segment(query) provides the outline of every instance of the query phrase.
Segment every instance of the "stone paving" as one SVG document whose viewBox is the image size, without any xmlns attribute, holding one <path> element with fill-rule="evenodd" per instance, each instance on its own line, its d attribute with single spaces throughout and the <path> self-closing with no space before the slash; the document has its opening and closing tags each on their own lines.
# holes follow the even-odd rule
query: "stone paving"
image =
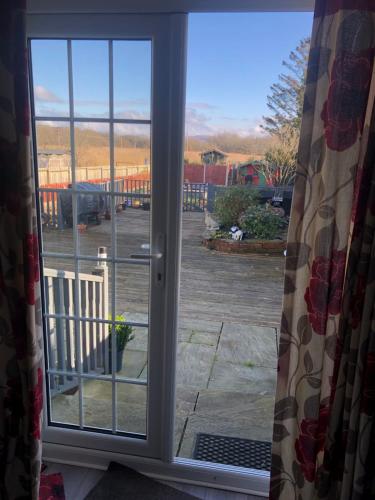
<svg viewBox="0 0 375 500">
<path fill-rule="evenodd" d="M 176 392 L 177 408 L 177 422 L 175 436 L 176 455 L 188 458 L 192 456 L 197 432 L 270 441 L 272 429 L 274 397 L 276 380 L 276 356 L 277 350 L 276 329 L 259 326 L 249 326 L 228 322 L 215 323 L 197 320 L 187 339 L 188 328 L 182 328 L 179 335 L 177 363 L 177 388 Z"/>
<path fill-rule="evenodd" d="M 175 452 L 179 456 L 190 458 L 194 447 L 196 433 L 201 432 L 253 439 L 271 441 L 274 398 L 276 383 L 277 345 L 277 329 L 272 327 L 245 325 L 232 322 L 219 322 L 194 319 L 185 320 L 181 319 L 178 334 L 176 386 Z M 145 377 L 147 371 L 146 346 L 147 341 L 145 331 L 141 339 L 137 331 L 134 340 L 129 343 L 125 352 L 124 369 L 120 375 L 136 377 Z M 126 317 L 139 321 L 141 316 L 125 312 Z"/>
<path fill-rule="evenodd" d="M 276 329 L 262 326 L 246 326 L 234 323 L 216 323 L 196 320 L 188 327 L 182 323 L 179 333 L 177 356 L 175 442 L 175 452 L 177 456 L 191 458 L 197 433 L 202 432 L 267 441 L 271 440 L 276 373 Z M 131 432 L 145 432 L 146 420 L 146 391 L 144 387 L 118 383 L 118 428 Z M 111 429 L 110 413 L 112 393 L 110 383 L 103 381 L 89 381 L 84 383 L 84 416 L 86 425 Z M 126 348 L 124 359 L 124 367 L 119 375 L 137 378 L 145 378 L 147 373 L 147 333 L 140 329 Z M 78 393 L 53 398 L 52 408 L 54 417 L 63 422 L 78 424 Z"/>
</svg>

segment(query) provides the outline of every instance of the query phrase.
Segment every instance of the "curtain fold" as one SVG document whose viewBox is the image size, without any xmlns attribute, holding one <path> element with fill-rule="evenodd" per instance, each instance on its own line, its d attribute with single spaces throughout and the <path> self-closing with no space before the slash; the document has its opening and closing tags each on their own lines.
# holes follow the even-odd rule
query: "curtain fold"
<svg viewBox="0 0 375 500">
<path fill-rule="evenodd" d="M 367 499 L 374 494 L 374 427 L 375 399 L 374 281 L 375 275 L 374 252 L 375 206 L 374 175 L 375 149 L 374 106 L 375 2 L 368 0 L 317 0 L 316 4 L 306 86 L 297 171 L 288 239 L 276 398 L 270 495 L 272 499 Z"/>
<path fill-rule="evenodd" d="M 26 32 L 25 28 L 26 6 L 24 0 L 3 0 L 0 4 L 0 499 L 38 499 L 41 450 L 41 415 L 43 396 L 41 308 L 39 283 L 39 263 L 34 186 L 30 154 L 31 146 L 30 139 Z"/>
</svg>

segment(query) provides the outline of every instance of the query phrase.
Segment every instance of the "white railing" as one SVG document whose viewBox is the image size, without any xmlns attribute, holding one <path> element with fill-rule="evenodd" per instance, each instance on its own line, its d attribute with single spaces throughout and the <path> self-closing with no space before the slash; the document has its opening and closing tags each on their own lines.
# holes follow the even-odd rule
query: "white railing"
<svg viewBox="0 0 375 500">
<path fill-rule="evenodd" d="M 79 364 L 76 353 L 80 352 L 80 362 L 83 373 L 108 373 L 109 367 L 109 333 L 108 324 L 94 320 L 108 320 L 108 268 L 104 265 L 94 267 L 92 274 L 79 273 L 79 318 L 90 318 L 90 321 L 80 319 L 80 335 L 76 335 L 75 328 L 75 305 L 76 301 L 75 272 L 44 268 L 44 285 L 47 315 L 46 320 L 48 355 L 48 366 L 50 370 L 60 370 L 66 372 L 76 372 Z M 51 376 L 50 387 L 52 392 L 61 392 L 77 386 L 77 380 L 68 375 Z M 76 345 L 80 338 L 80 346 Z"/>
<path fill-rule="evenodd" d="M 59 183 L 72 183 L 71 168 L 68 164 L 63 166 L 38 167 L 38 171 L 39 185 L 41 186 Z M 103 166 L 98 166 L 76 167 L 76 178 L 77 182 L 89 181 L 95 179 L 110 179 L 110 168 L 108 164 Z M 150 174 L 150 165 L 137 165 L 121 166 L 115 165 L 115 177 L 133 177 L 142 174 Z"/>
</svg>

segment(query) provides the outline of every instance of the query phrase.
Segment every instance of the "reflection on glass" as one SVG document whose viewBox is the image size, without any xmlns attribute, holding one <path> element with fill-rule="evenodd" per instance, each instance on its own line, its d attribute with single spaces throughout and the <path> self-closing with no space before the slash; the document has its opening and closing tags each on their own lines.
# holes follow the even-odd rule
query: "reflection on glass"
<svg viewBox="0 0 375 500">
<path fill-rule="evenodd" d="M 60 202 L 62 195 L 60 191 L 68 187 L 71 182 L 72 175 L 70 135 L 69 122 L 36 122 L 36 129 L 37 159 L 38 170 L 40 213 L 41 217 L 42 236 L 44 251 L 61 251 L 62 244 L 65 252 L 73 253 L 73 239 L 71 230 L 64 233 L 64 235 L 57 231 L 65 228 Z"/>
<path fill-rule="evenodd" d="M 68 116 L 69 112 L 67 48 L 67 42 L 63 40 L 32 40 L 31 45 L 33 72 L 33 90 L 36 116 L 54 117 L 58 116 L 63 117 Z"/>
<path fill-rule="evenodd" d="M 130 325 L 119 324 L 116 326 L 117 346 L 117 377 L 121 377 L 137 379 L 144 381 L 148 380 L 147 379 L 148 337 L 148 328 L 137 327 Z M 137 318 L 141 319 L 140 315 L 131 314 L 127 316 L 124 314 L 115 318 L 124 321 L 131 321 L 131 318 Z"/>
<path fill-rule="evenodd" d="M 123 383 L 117 383 L 117 426 L 120 431 L 146 435 L 147 400 L 147 387 L 143 386 Z"/>
<path fill-rule="evenodd" d="M 119 257 L 128 257 L 132 254 L 146 251 L 142 246 L 149 244 L 150 230 L 151 186 L 150 178 L 151 174 L 150 157 L 150 125 L 142 125 L 116 124 L 114 129 L 115 135 L 115 159 L 117 183 L 116 191 L 124 192 L 123 196 L 116 199 L 116 205 L 120 210 L 116 217 L 117 253 Z"/>
<path fill-rule="evenodd" d="M 78 244 L 78 252 L 80 256 L 86 256 L 95 257 L 99 255 L 109 258 L 112 252 L 111 236 L 111 196 L 104 191 L 105 187 L 99 183 L 83 183 L 76 184 L 77 193 L 76 195 L 77 217 L 76 221 Z M 64 231 L 71 231 L 72 221 L 72 195 L 71 190 L 61 195 L 63 201 L 62 206 L 63 215 L 65 224 Z M 82 260 L 82 264 L 87 268 L 86 264 Z M 97 264 L 94 261 L 91 265 Z"/>
<path fill-rule="evenodd" d="M 116 315 L 122 315 L 129 321 L 144 323 L 148 324 L 149 294 L 149 266 L 143 265 L 125 264 L 121 263 L 116 266 L 116 284 L 115 299 Z"/>
<path fill-rule="evenodd" d="M 78 379 L 73 377 L 62 377 L 54 375 L 49 375 L 50 410 L 51 421 L 67 424 L 79 425 L 79 388 Z"/>
<path fill-rule="evenodd" d="M 115 153 L 115 167 L 117 176 L 128 176 L 137 179 L 149 179 L 150 175 L 150 167 L 151 153 L 150 142 L 151 132 L 150 125 L 140 124 L 127 124 L 121 123 L 114 126 Z"/>
<path fill-rule="evenodd" d="M 151 41 L 113 41 L 113 68 L 114 90 L 114 115 L 116 118 L 139 119 L 150 119 L 151 74 Z"/>
<path fill-rule="evenodd" d="M 108 56 L 108 42 L 95 40 L 73 40 L 72 45 L 73 83 L 74 91 L 74 109 L 75 117 L 109 117 L 109 89 Z"/>
<path fill-rule="evenodd" d="M 83 395 L 84 417 L 84 425 L 90 427 L 94 427 L 102 429 L 112 429 L 112 384 L 110 381 L 96 380 L 83 380 Z"/>
<path fill-rule="evenodd" d="M 109 142 L 109 125 L 106 123 L 97 123 L 76 123 L 74 133 L 75 137 L 76 169 L 76 177 L 77 181 L 85 181 L 105 179 L 110 179 Z"/>
</svg>

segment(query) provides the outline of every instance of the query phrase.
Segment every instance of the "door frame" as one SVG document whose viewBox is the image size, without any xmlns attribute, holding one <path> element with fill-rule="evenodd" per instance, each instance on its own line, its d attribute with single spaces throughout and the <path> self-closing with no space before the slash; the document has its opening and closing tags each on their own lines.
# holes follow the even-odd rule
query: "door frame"
<svg viewBox="0 0 375 500">
<path fill-rule="evenodd" d="M 180 187 L 170 194 L 170 199 L 166 201 L 167 209 L 167 218 L 170 230 L 167 234 L 166 248 L 172 250 L 173 258 L 166 258 L 166 274 L 168 285 L 165 315 L 167 324 L 164 329 L 164 343 L 161 350 L 166 361 L 161 376 L 163 414 L 160 420 L 165 422 L 164 431 L 161 432 L 160 458 L 150 458 L 127 454 L 89 449 L 85 446 L 66 444 L 56 444 L 44 434 L 43 447 L 43 459 L 55 462 L 101 469 L 106 469 L 109 461 L 114 460 L 134 468 L 153 477 L 178 481 L 268 497 L 269 485 L 269 472 L 202 462 L 187 459 L 175 458 L 173 454 L 173 433 L 167 431 L 173 429 L 174 421 L 176 342 L 176 322 L 178 307 L 175 297 L 179 297 L 179 284 L 180 252 L 183 146 L 183 126 L 184 118 L 186 66 L 186 19 L 175 19 L 171 32 L 170 44 L 175 46 L 170 60 L 171 65 L 178 73 L 179 86 L 177 80 L 171 85 L 167 106 L 169 111 L 170 137 L 174 137 L 175 142 L 168 145 L 169 155 L 167 172 L 169 185 Z M 64 13 L 80 12 L 93 13 L 105 12 L 122 13 L 136 13 L 143 12 L 154 13 L 193 12 L 252 12 L 313 11 L 315 0 L 234 0 L 219 0 L 213 5 L 205 0 L 181 0 L 176 9 L 176 0 L 161 1 L 157 3 L 153 0 L 108 0 L 104 3 L 100 0 L 94 0 L 88 3 L 81 0 L 57 0 L 52 6 L 49 0 L 28 0 L 28 17 L 33 25 L 32 15 L 55 12 L 59 18 Z M 179 106 L 170 106 L 173 101 Z"/>
<path fill-rule="evenodd" d="M 152 100 L 151 123 L 152 186 L 151 207 L 151 252 L 164 252 L 164 285 L 154 286 L 157 262 L 151 260 L 150 286 L 148 380 L 147 435 L 146 440 L 90 431 L 50 425 L 44 404 L 43 442 L 106 452 L 115 452 L 169 461 L 173 459 L 174 387 L 174 370 L 177 305 L 172 297 L 178 297 L 181 215 L 181 196 L 183 156 L 185 91 L 186 43 L 187 15 L 183 14 L 148 15 L 58 14 L 27 15 L 27 39 L 152 39 Z M 160 239 L 164 239 L 164 248 L 160 248 Z M 47 397 L 45 389 L 45 402 Z"/>
</svg>

